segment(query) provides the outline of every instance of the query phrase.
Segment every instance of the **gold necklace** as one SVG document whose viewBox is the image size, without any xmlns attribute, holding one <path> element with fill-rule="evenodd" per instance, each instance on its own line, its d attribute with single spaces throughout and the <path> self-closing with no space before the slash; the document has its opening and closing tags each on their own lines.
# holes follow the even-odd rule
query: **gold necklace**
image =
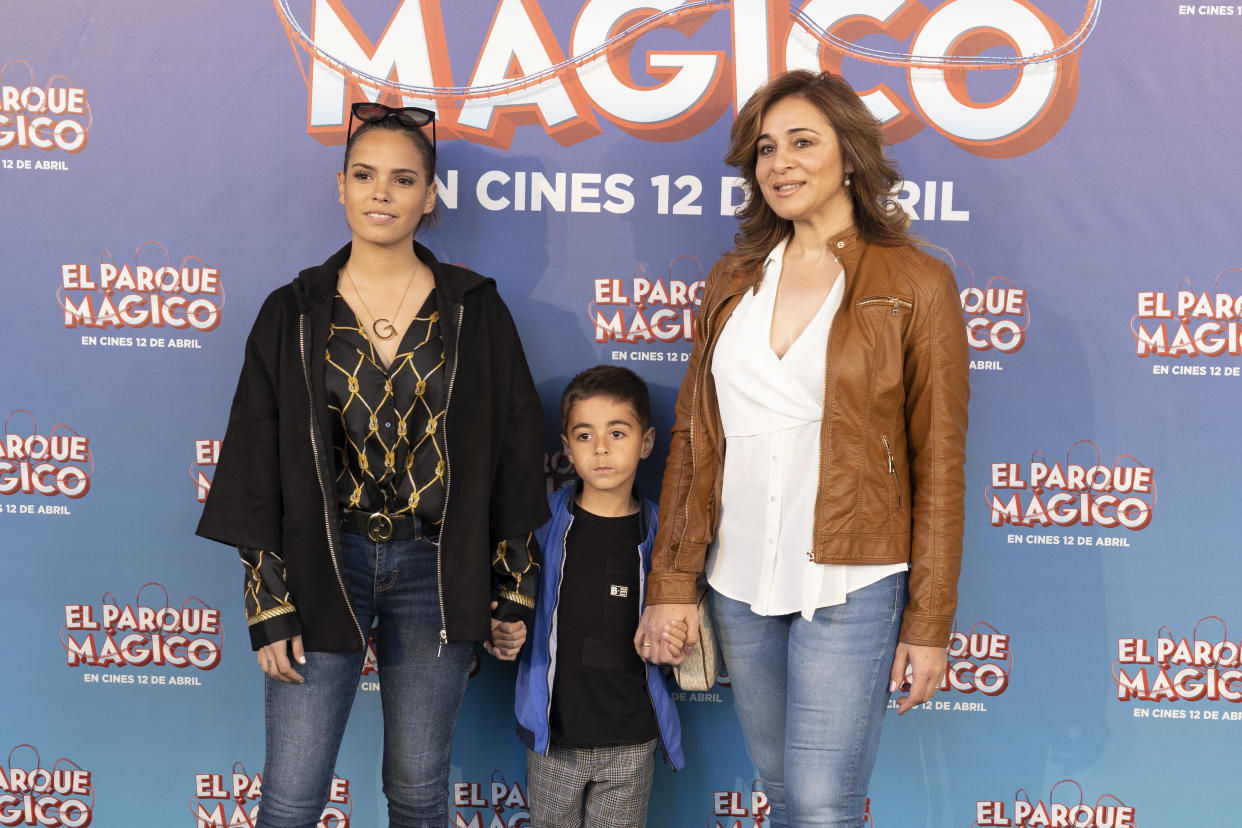
<svg viewBox="0 0 1242 828">
<path fill-rule="evenodd" d="M 362 304 L 365 311 L 373 320 L 371 327 L 375 335 L 382 340 L 387 340 L 393 338 L 397 332 L 390 319 L 375 316 L 367 304 L 351 275 L 346 264 L 343 268 L 344 273 Z M 415 272 L 412 272 L 401 298 L 394 312 L 394 319 L 398 316 L 414 278 Z M 381 324 L 387 328 L 383 333 L 380 328 Z"/>
</svg>

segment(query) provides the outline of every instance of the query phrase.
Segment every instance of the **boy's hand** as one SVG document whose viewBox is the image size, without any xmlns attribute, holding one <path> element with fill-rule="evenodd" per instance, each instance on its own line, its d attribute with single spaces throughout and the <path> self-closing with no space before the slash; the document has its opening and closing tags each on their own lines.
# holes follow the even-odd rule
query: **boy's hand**
<svg viewBox="0 0 1242 828">
<path fill-rule="evenodd" d="M 685 641 L 688 634 L 688 628 L 685 622 L 679 618 L 665 625 L 661 640 L 667 644 L 668 651 L 673 654 L 685 654 L 689 651 L 685 648 Z"/>
<path fill-rule="evenodd" d="M 686 651 L 698 644 L 698 611 L 696 603 L 685 604 L 657 604 L 646 607 L 633 641 L 637 654 L 645 661 L 656 664 L 681 664 Z M 685 630 L 681 644 L 677 643 L 678 630 Z"/>
<path fill-rule="evenodd" d="M 493 617 L 491 621 L 492 636 L 490 641 L 484 641 L 483 645 L 486 651 L 500 660 L 513 661 L 517 656 L 526 639 L 526 626 L 523 621 L 501 622 Z M 497 609 L 499 602 L 493 601 L 490 606 L 493 611 Z"/>
</svg>

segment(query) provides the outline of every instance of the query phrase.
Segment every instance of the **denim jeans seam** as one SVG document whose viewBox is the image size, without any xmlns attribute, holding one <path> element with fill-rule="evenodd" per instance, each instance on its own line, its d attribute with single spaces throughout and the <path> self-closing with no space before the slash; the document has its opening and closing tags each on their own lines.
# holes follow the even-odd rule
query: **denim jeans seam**
<svg viewBox="0 0 1242 828">
<path fill-rule="evenodd" d="M 869 732 L 875 715 L 875 706 L 873 702 L 867 706 L 864 713 L 863 726 L 859 732 L 859 737 L 854 744 L 852 752 L 853 756 L 848 766 L 855 775 L 861 762 L 862 750 L 866 741 L 865 734 Z M 893 628 L 897 625 L 902 614 L 902 595 L 904 591 L 900 582 L 901 576 L 897 575 L 898 581 L 895 589 L 894 608 L 889 620 L 885 639 L 891 639 L 893 635 Z M 876 683 L 885 657 L 880 653 L 874 663 L 874 667 L 871 676 L 871 686 L 874 688 L 883 686 Z M 857 778 L 851 777 L 848 781 L 852 792 L 857 784 Z M 882 694 L 887 698 L 888 692 Z"/>
<path fill-rule="evenodd" d="M 372 542 L 374 563 L 370 581 L 370 586 L 372 609 L 373 617 L 378 615 L 377 607 L 379 590 L 376 588 L 379 581 L 379 574 L 383 551 L 381 542 Z"/>
<path fill-rule="evenodd" d="M 378 595 L 388 590 L 397 582 L 399 575 L 399 569 L 394 568 L 389 571 L 386 580 L 381 583 L 378 579 L 378 571 L 375 583 L 373 585 L 378 601 Z"/>
<path fill-rule="evenodd" d="M 461 689 L 458 695 L 458 708 L 454 714 L 449 728 L 448 739 L 449 750 L 445 751 L 444 759 L 440 771 L 440 777 L 446 779 L 451 769 L 451 764 L 452 752 L 451 747 L 454 743 L 456 727 L 460 716 L 460 707 L 466 691 L 469 678 L 469 665 L 464 673 L 461 683 Z"/>
</svg>

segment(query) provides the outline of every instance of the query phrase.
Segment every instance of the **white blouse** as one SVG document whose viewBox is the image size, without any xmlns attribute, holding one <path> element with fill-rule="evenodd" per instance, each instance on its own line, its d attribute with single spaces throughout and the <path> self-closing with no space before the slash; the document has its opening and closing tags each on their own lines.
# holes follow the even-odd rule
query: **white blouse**
<svg viewBox="0 0 1242 828">
<path fill-rule="evenodd" d="M 728 319 L 716 345 L 712 368 L 726 441 L 720 524 L 706 563 L 707 582 L 720 593 L 748 604 L 760 616 L 799 613 L 809 621 L 817 608 L 845 603 L 847 594 L 908 568 L 906 563 L 879 565 L 817 564 L 811 561 L 828 335 L 844 293 L 844 276 L 838 279 L 814 317 L 781 359 L 770 348 L 770 331 L 787 239 L 769 253 L 757 292 L 747 291 Z"/>
</svg>

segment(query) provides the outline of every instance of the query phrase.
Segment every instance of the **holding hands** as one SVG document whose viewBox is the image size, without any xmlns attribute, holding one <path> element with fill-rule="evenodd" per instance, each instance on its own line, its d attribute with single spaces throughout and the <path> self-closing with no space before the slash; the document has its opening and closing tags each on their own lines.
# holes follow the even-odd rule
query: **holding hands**
<svg viewBox="0 0 1242 828">
<path fill-rule="evenodd" d="M 484 641 L 483 645 L 486 651 L 500 660 L 509 661 L 515 660 L 526 639 L 526 624 L 522 621 L 502 622 L 492 617 L 491 622 L 492 637 L 490 641 Z M 498 606 L 498 602 L 494 601 L 490 605 L 493 612 Z"/>
<path fill-rule="evenodd" d="M 647 607 L 644 611 L 634 638 L 635 650 L 643 661 L 658 664 L 678 665 L 697 643 L 699 633 L 697 604 L 658 604 Z"/>
</svg>

